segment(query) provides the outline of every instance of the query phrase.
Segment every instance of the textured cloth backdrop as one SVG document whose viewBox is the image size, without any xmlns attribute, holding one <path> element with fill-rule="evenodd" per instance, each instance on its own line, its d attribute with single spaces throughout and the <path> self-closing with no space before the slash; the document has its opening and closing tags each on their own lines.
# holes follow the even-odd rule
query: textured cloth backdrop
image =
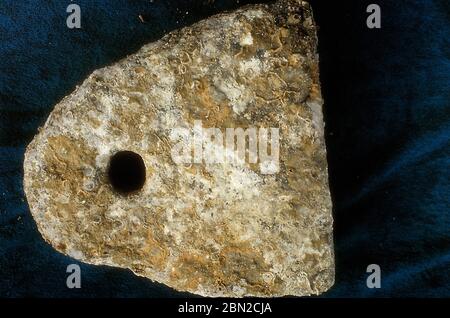
<svg viewBox="0 0 450 318">
<path fill-rule="evenodd" d="M 321 68 L 326 118 L 330 181 L 334 204 L 336 256 L 336 285 L 323 297 L 450 296 L 450 5 L 447 0 L 375 1 L 382 7 L 382 30 L 369 30 L 365 25 L 367 1 L 318 1 L 312 1 L 319 29 Z M 111 63 L 135 51 L 144 44 L 158 39 L 171 30 L 184 26 L 215 13 L 255 1 L 245 1 L 155 0 L 151 1 L 87 0 L 68 1 L 2 0 L 0 7 L 0 297 L 178 297 L 186 295 L 133 275 L 130 271 L 82 264 L 82 288 L 71 290 L 66 287 L 66 266 L 76 261 L 58 253 L 43 241 L 29 212 L 22 188 L 22 169 L 24 149 L 57 102 L 71 91 L 93 70 Z M 373 263 L 380 264 L 382 271 L 382 289 L 371 290 L 366 287 L 366 266 Z M 66 27 L 66 8 L 72 2 L 81 6 L 82 30 L 71 30 Z"/>
</svg>

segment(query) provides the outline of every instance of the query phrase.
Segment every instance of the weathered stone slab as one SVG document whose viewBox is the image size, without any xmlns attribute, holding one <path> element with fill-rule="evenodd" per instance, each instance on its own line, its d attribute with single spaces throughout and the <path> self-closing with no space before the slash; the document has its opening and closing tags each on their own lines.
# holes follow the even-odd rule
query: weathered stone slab
<svg viewBox="0 0 450 318">
<path fill-rule="evenodd" d="M 334 283 L 331 204 L 328 181 L 318 64 L 316 29 L 309 5 L 305 1 L 287 0 L 275 4 L 246 6 L 234 12 L 217 15 L 189 27 L 171 33 L 159 41 L 145 46 L 138 52 L 108 67 L 96 71 L 56 106 L 45 125 L 27 148 L 24 165 L 24 187 L 32 214 L 43 237 L 57 250 L 84 262 L 127 268 L 138 274 L 180 290 L 208 296 L 268 296 L 320 294 Z"/>
</svg>

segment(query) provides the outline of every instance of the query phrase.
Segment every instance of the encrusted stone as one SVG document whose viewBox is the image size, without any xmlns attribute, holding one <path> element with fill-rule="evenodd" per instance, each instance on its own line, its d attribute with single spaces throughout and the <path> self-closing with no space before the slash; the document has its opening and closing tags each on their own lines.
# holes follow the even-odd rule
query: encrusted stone
<svg viewBox="0 0 450 318">
<path fill-rule="evenodd" d="M 230 13 L 223 13 L 169 34 L 159 41 L 146 45 L 136 53 L 110 66 L 97 70 L 56 106 L 42 129 L 26 149 L 24 187 L 31 212 L 44 239 L 59 251 L 86 263 L 129 268 L 135 273 L 179 290 L 207 296 L 270 296 L 319 294 L 330 288 L 334 281 L 331 202 L 329 190 L 318 65 L 316 29 L 309 4 L 298 0 L 284 0 L 271 5 L 250 5 Z M 248 137 L 244 156 L 225 142 L 230 131 L 232 140 L 238 142 L 240 132 Z M 252 145 L 252 135 L 258 141 Z"/>
</svg>

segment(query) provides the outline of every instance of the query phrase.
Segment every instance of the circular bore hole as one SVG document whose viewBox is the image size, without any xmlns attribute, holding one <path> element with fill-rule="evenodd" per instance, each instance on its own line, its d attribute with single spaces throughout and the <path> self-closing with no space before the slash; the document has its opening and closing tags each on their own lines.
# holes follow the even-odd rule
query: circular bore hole
<svg viewBox="0 0 450 318">
<path fill-rule="evenodd" d="M 141 190 L 146 180 L 146 170 L 144 162 L 142 158 L 139 154 L 129 151 L 120 151 L 111 157 L 108 170 L 108 174 L 109 180 L 114 190 L 122 194 L 129 194 Z"/>
</svg>

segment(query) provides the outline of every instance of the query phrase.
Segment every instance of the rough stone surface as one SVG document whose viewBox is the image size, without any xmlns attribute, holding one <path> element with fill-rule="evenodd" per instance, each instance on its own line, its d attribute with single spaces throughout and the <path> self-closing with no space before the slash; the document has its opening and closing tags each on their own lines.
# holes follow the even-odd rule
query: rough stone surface
<svg viewBox="0 0 450 318">
<path fill-rule="evenodd" d="M 269 296 L 318 294 L 327 290 L 334 283 L 331 201 L 329 192 L 318 66 L 316 30 L 309 5 L 305 1 L 287 0 L 275 4 L 246 6 L 234 12 L 221 14 L 169 34 L 159 41 L 145 46 L 138 52 L 108 67 L 96 71 L 57 105 L 44 126 L 27 148 L 24 165 L 24 187 L 31 212 L 43 237 L 57 250 L 84 262 L 130 268 L 133 272 L 177 289 L 207 296 Z M 196 120 L 201 120 L 204 127 L 228 128 L 233 127 L 279 127 L 279 172 L 266 174 L 262 163 L 208 163 L 176 164 L 171 154 L 176 142 L 170 135 L 176 127 L 193 127 Z M 112 189 L 107 173 L 110 156 L 121 150 L 133 151 L 143 158 L 146 169 L 146 182 L 140 191 L 126 195 Z"/>
</svg>

